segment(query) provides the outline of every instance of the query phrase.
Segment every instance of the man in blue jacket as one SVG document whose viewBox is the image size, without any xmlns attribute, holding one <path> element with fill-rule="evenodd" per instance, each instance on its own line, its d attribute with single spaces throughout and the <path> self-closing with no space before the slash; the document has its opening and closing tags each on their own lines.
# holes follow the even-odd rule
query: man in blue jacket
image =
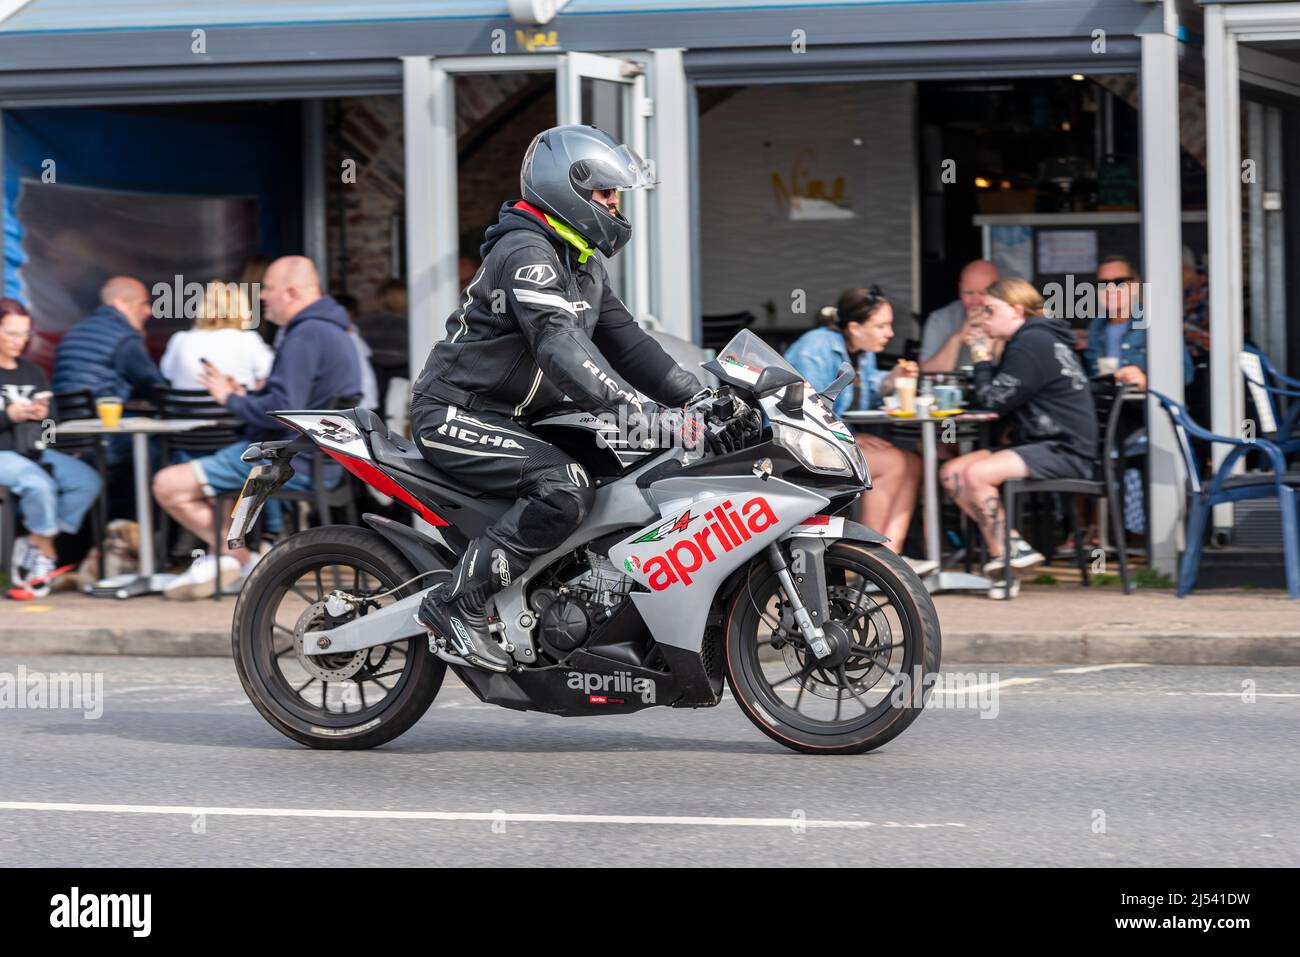
<svg viewBox="0 0 1300 957">
<path fill-rule="evenodd" d="M 88 389 L 97 397 L 152 398 L 152 390 L 169 385 L 147 351 L 142 330 L 152 314 L 151 298 L 143 283 L 131 277 L 117 276 L 109 279 L 101 289 L 99 307 L 65 334 L 60 341 L 56 353 L 52 389 L 57 393 Z"/>
<path fill-rule="evenodd" d="M 272 262 L 261 284 L 262 316 L 285 329 L 269 377 L 261 389 L 249 392 L 219 370 L 211 369 L 204 380 L 213 398 L 245 422 L 245 440 L 228 446 L 213 454 L 163 469 L 154 477 L 153 490 L 158 503 L 181 525 L 206 542 L 213 540 L 211 497 L 219 491 L 240 489 L 250 468 L 240 457 L 250 443 L 288 437 L 293 433 L 268 415 L 271 410 L 330 408 L 337 397 L 362 392 L 358 356 L 348 334 L 349 320 L 346 311 L 332 298 L 321 294 L 317 270 L 308 258 L 291 255 Z M 195 598 L 213 595 L 218 568 L 212 556 L 206 556 L 165 588 L 166 597 Z M 222 556 L 221 583 L 243 581 L 256 558 L 244 549 Z M 311 475 L 300 470 L 285 487 L 292 489 L 311 488 Z"/>
</svg>

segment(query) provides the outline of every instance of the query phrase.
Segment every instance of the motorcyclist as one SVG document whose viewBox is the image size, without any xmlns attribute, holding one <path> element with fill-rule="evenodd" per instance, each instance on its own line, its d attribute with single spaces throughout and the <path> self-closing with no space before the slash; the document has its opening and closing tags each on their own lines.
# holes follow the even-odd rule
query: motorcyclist
<svg viewBox="0 0 1300 957">
<path fill-rule="evenodd" d="M 470 664 L 502 673 L 511 661 L 489 632 L 485 608 L 490 597 L 528 567 L 532 559 L 555 548 L 584 520 L 596 492 L 582 465 L 520 424 L 567 397 L 588 412 L 613 414 L 619 421 L 692 438 L 697 421 L 682 408 L 704 391 L 697 377 L 679 365 L 640 327 L 610 287 L 602 257 L 616 255 L 628 241 L 632 226 L 619 210 L 619 192 L 653 184 L 644 160 L 596 127 L 572 125 L 550 128 L 532 140 L 521 166 L 521 200 L 504 203 L 481 248 L 482 263 L 414 385 L 411 418 L 420 452 L 440 470 L 474 490 L 515 499 L 513 506 L 482 536 L 470 542 L 450 581 L 430 589 L 417 614 L 420 623 Z"/>
</svg>

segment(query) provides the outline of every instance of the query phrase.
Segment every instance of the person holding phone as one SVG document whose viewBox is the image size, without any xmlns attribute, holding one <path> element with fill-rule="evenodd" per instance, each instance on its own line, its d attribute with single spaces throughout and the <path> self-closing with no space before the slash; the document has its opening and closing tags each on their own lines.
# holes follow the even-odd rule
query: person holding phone
<svg viewBox="0 0 1300 957">
<path fill-rule="evenodd" d="M 256 390 L 266 381 L 274 360 L 274 351 L 252 327 L 252 304 L 241 286 L 213 280 L 206 285 L 204 300 L 192 328 L 174 334 L 169 340 L 160 364 L 161 372 L 175 389 L 206 390 L 209 377 L 216 375 L 228 379 L 234 391 Z"/>
<path fill-rule="evenodd" d="M 60 533 L 75 534 L 102 488 L 98 472 L 77 459 L 52 449 L 54 416 L 48 381 L 42 369 L 21 357 L 32 335 L 32 321 L 25 307 L 14 299 L 0 298 L 0 484 L 16 494 L 28 535 L 16 546 L 13 568 L 4 570 L 11 577 L 11 584 L 24 586 L 25 597 L 42 597 L 49 592 L 49 581 L 56 568 L 55 540 Z"/>
</svg>

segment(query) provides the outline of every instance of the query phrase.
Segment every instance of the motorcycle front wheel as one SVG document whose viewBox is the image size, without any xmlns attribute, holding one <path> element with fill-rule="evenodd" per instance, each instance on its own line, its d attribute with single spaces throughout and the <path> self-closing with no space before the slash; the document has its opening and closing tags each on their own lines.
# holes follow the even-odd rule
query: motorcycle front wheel
<svg viewBox="0 0 1300 957">
<path fill-rule="evenodd" d="M 271 725 L 296 742 L 320 749 L 367 749 L 386 743 L 412 727 L 433 703 L 445 675 L 446 664 L 429 652 L 424 635 L 385 645 L 330 655 L 303 655 L 305 633 L 340 625 L 431 586 L 442 571 L 418 579 L 406 558 L 374 530 L 345 526 L 327 526 L 298 532 L 278 544 L 257 563 L 242 587 L 235 609 L 232 633 L 234 659 L 241 682 L 251 702 Z M 336 592 L 353 600 L 328 604 Z"/>
<path fill-rule="evenodd" d="M 858 754 L 878 748 L 904 731 L 919 714 L 940 668 L 941 638 L 936 609 L 919 578 L 904 560 L 881 546 L 838 540 L 825 551 L 829 620 L 823 626 L 834 652 L 828 659 L 818 659 L 802 639 L 776 575 L 765 560 L 755 561 L 731 601 L 725 637 L 725 663 L 728 685 L 747 716 L 766 735 L 797 752 L 825 754 Z"/>
</svg>

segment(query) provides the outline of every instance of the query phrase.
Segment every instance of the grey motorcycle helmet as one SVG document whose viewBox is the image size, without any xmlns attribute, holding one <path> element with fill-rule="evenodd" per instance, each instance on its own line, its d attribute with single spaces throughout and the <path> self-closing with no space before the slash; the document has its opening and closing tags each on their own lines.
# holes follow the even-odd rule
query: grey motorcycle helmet
<svg viewBox="0 0 1300 957">
<path fill-rule="evenodd" d="M 620 211 L 612 212 L 591 197 L 594 190 L 616 189 L 622 191 L 650 186 L 655 182 L 646 163 L 635 152 L 594 126 L 567 125 L 550 128 L 537 135 L 529 146 L 521 166 L 521 194 L 526 201 L 543 209 L 576 231 L 605 256 L 613 256 L 629 241 L 632 226 Z"/>
</svg>

